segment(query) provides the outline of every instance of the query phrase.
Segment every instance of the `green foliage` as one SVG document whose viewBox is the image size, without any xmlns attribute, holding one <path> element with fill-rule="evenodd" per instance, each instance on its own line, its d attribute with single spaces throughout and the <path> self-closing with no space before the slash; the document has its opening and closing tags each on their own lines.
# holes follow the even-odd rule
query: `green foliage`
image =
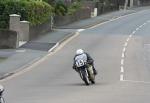
<svg viewBox="0 0 150 103">
<path fill-rule="evenodd" d="M 63 2 L 61 1 L 59 1 L 55 3 L 55 8 L 54 6 L 55 10 L 55 14 L 58 15 L 64 16 L 67 15 L 71 15 L 77 11 L 77 10 L 81 9 L 82 5 L 81 2 L 77 1 L 74 2 L 69 5 L 67 5 Z"/>
<path fill-rule="evenodd" d="M 48 3 L 49 0 L 43 0 L 43 1 Z"/>
<path fill-rule="evenodd" d="M 80 10 L 82 6 L 81 2 L 75 1 L 77 2 L 73 2 L 70 6 L 69 4 L 68 10 L 68 14 L 71 15 L 75 13 L 76 11 Z"/>
<path fill-rule="evenodd" d="M 35 25 L 43 23 L 49 19 L 52 14 L 53 9 L 50 5 L 45 2 L 43 2 L 39 0 L 3 0 L 5 1 L 0 0 L 0 28 L 8 28 L 9 20 L 9 15 L 12 14 L 17 14 L 21 15 L 21 20 L 26 20 L 30 22 L 32 24 L 30 25 Z"/>
<path fill-rule="evenodd" d="M 60 1 L 56 2 L 56 3 L 54 7 L 55 9 L 55 15 L 65 16 L 67 14 L 68 10 L 67 6 L 61 1 Z"/>
</svg>

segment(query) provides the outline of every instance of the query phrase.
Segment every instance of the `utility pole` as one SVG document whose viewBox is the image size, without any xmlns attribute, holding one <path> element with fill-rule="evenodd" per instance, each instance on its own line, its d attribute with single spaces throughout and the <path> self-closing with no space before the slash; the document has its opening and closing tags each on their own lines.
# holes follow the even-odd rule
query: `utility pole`
<svg viewBox="0 0 150 103">
<path fill-rule="evenodd" d="M 135 0 L 130 0 L 130 7 L 133 7 L 134 3 L 133 5 L 134 1 Z"/>
<path fill-rule="evenodd" d="M 128 5 L 128 0 L 125 0 L 124 6 L 124 10 L 126 10 Z"/>
</svg>

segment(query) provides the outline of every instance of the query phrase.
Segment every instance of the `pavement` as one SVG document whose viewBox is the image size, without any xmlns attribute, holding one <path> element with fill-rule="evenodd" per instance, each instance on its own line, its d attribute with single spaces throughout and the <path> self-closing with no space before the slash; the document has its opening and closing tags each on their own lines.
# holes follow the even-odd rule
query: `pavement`
<svg viewBox="0 0 150 103">
<path fill-rule="evenodd" d="M 16 49 L 1 49 L 0 52 L 0 57 L 7 58 L 1 62 L 0 63 L 0 79 L 3 79 L 9 76 L 26 68 L 39 60 L 50 53 L 51 52 L 65 40 L 70 37 L 77 32 L 78 29 L 85 29 L 95 25 L 101 23 L 114 19 L 118 17 L 133 13 L 134 13 L 148 7 L 141 8 L 143 7 L 139 8 L 135 8 L 131 10 L 122 10 L 109 13 L 105 14 L 95 17 L 89 19 L 83 20 L 78 21 L 71 24 L 55 28 L 54 29 L 52 32 L 48 32 L 48 33 L 34 40 L 30 41 Z"/>
</svg>

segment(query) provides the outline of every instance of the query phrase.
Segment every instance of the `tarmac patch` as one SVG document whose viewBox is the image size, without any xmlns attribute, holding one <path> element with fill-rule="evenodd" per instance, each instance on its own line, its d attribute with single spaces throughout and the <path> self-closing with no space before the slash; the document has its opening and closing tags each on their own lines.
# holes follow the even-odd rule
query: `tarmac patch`
<svg viewBox="0 0 150 103">
<path fill-rule="evenodd" d="M 25 44 L 20 47 L 21 48 L 27 49 L 38 50 L 43 51 L 47 51 L 53 47 L 53 46 L 57 44 L 55 43 L 48 43 L 34 42 L 29 42 Z"/>
</svg>

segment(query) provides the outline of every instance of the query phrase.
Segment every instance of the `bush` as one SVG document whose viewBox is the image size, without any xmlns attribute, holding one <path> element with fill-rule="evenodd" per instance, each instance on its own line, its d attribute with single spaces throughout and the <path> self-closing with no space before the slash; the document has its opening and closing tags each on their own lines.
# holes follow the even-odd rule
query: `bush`
<svg viewBox="0 0 150 103">
<path fill-rule="evenodd" d="M 21 15 L 21 20 L 26 20 L 30 22 L 32 26 L 33 25 L 41 24 L 43 23 L 49 19 L 50 19 L 50 15 L 52 15 L 53 8 L 48 4 L 46 2 L 42 2 L 37 0 L 19 0 L 21 1 L 17 0 L 6 0 L 4 1 L 0 0 L 0 28 L 8 28 L 9 24 L 9 15 L 12 14 L 17 14 Z"/>
<path fill-rule="evenodd" d="M 67 6 L 61 1 L 57 1 L 59 2 L 56 2 L 54 8 L 55 8 L 54 12 L 55 10 L 55 15 L 65 16 L 67 14 L 68 10 Z"/>
<path fill-rule="evenodd" d="M 82 6 L 81 2 L 76 1 L 78 2 L 73 2 L 68 8 L 68 14 L 71 15 L 75 13 L 76 11 L 80 10 Z"/>
<path fill-rule="evenodd" d="M 57 2 L 56 2 L 54 7 L 55 9 L 55 14 L 58 15 L 63 16 L 67 15 L 71 15 L 75 13 L 77 10 L 81 9 L 82 5 L 81 2 L 76 1 L 76 2 L 71 3 L 70 5 L 66 5 L 64 2 L 60 1 L 59 1 Z"/>
</svg>

